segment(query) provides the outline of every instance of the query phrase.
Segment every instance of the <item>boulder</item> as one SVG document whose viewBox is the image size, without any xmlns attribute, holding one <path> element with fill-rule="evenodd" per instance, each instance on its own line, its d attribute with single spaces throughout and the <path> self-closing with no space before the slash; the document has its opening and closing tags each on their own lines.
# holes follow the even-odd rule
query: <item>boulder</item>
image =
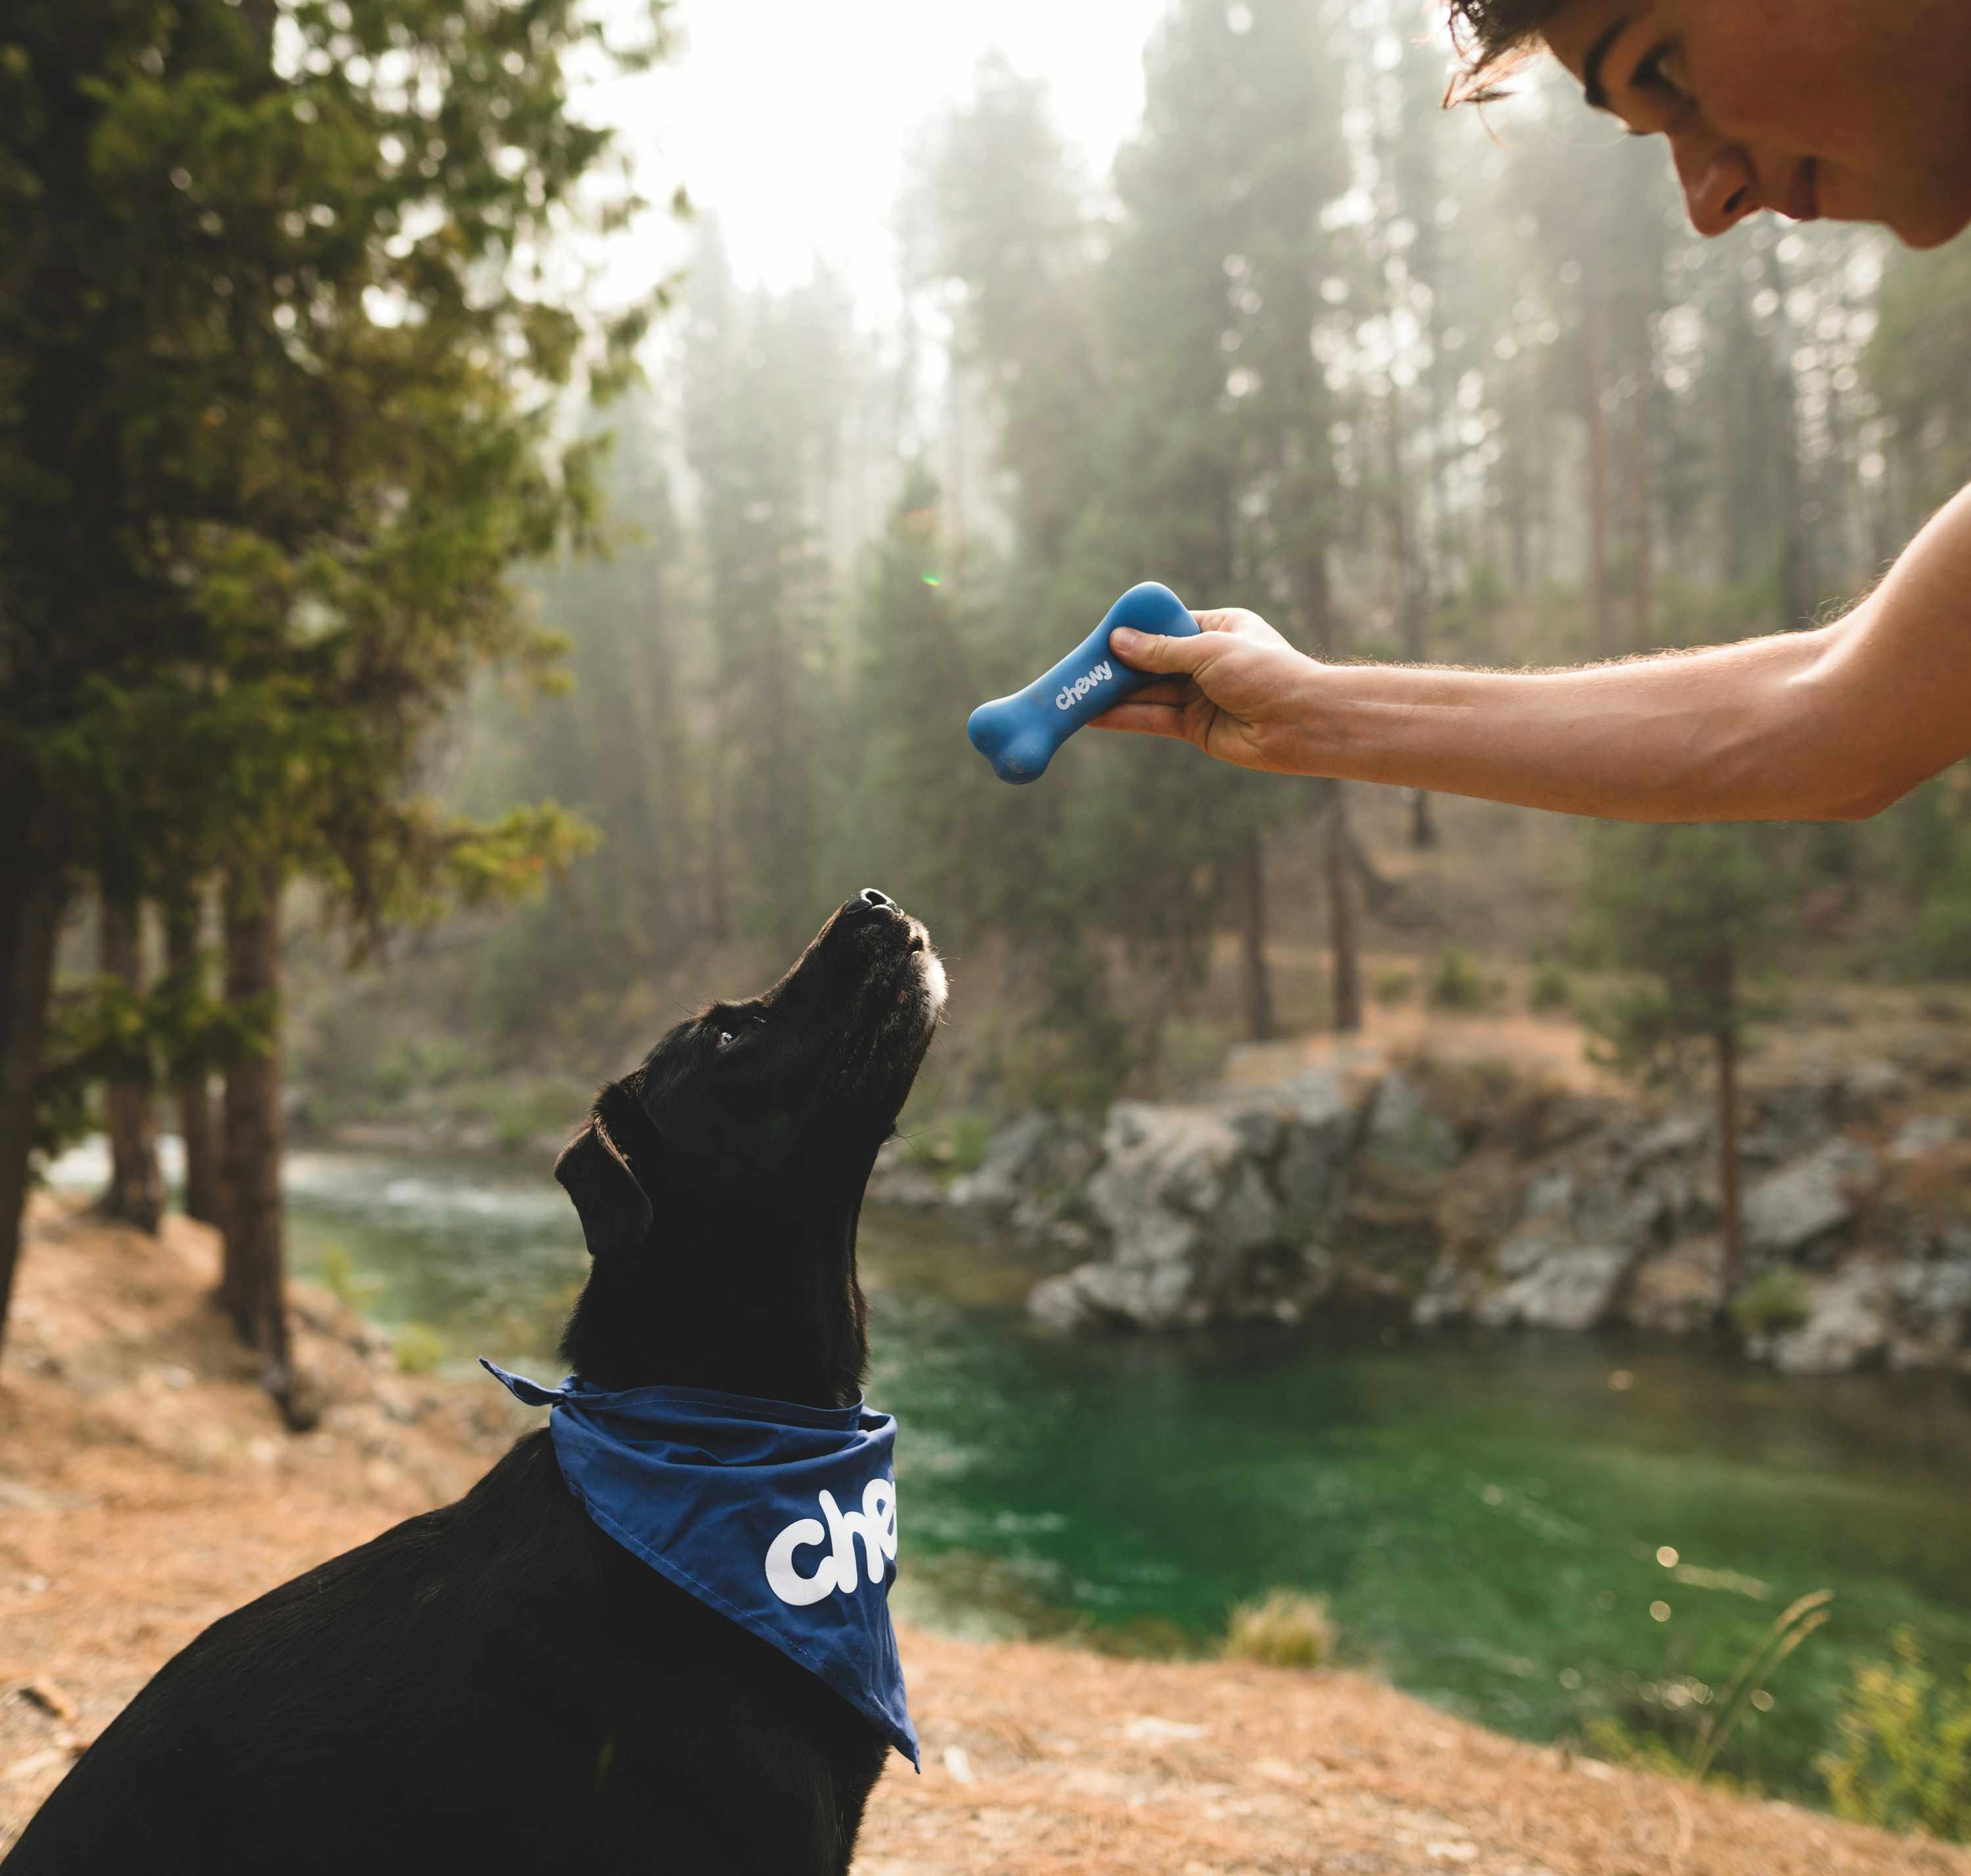
<svg viewBox="0 0 1971 1876">
<path fill-rule="evenodd" d="M 1361 1109 L 1337 1070 L 1324 1068 L 1308 1070 L 1269 1093 L 1263 1105 L 1254 1105 L 1246 1096 L 1227 1115 L 1236 1135 L 1269 1172 L 1288 1235 L 1296 1237 L 1326 1232 L 1346 1201 L 1350 1167 L 1361 1126 Z"/>
<path fill-rule="evenodd" d="M 1005 1230 L 1023 1243 L 1071 1252 L 1086 1252 L 1093 1243 L 1093 1234 L 1078 1216 L 1081 1190 L 1095 1164 L 1097 1151 L 1086 1126 L 1070 1119 L 1034 1112 L 1019 1116 L 995 1133 L 977 1169 L 952 1182 L 945 1201 L 963 1220 L 986 1229 Z"/>
<path fill-rule="evenodd" d="M 1539 1229 L 1520 1230 L 1499 1248 L 1499 1269 L 1512 1280 L 1479 1301 L 1474 1313 L 1480 1321 L 1491 1326 L 1525 1326 L 1585 1331 L 1603 1326 L 1614 1317 L 1637 1256 L 1624 1246 L 1578 1243 L 1561 1234 Z"/>
<path fill-rule="evenodd" d="M 1623 1143 L 1621 1150 L 1631 1166 L 1643 1167 L 1667 1157 L 1688 1157 L 1709 1147 L 1712 1125 L 1707 1116 L 1700 1113 L 1677 1113 L 1658 1120 Z"/>
<path fill-rule="evenodd" d="M 1928 1368 L 1956 1365 L 1971 1350 L 1971 1257 L 1930 1261 L 1910 1259 L 1891 1268 L 1888 1284 L 1898 1305 L 1899 1331 L 1890 1346 L 1891 1366 L 1898 1368 Z"/>
<path fill-rule="evenodd" d="M 1894 1301 L 1889 1271 L 1883 1264 L 1872 1261 L 1852 1264 L 1816 1284 L 1812 1291 L 1808 1321 L 1799 1327 L 1755 1340 L 1749 1347 L 1784 1372 L 1800 1375 L 1844 1374 L 1885 1358 L 1896 1329 Z"/>
<path fill-rule="evenodd" d="M 865 1192 L 871 1203 L 906 1209 L 929 1210 L 940 1208 L 946 1203 L 946 1190 L 936 1175 L 900 1137 L 885 1142 L 878 1155 Z"/>
<path fill-rule="evenodd" d="M 1103 1138 L 1103 1162 L 1085 1188 L 1087 1207 L 1109 1236 L 1111 1256 L 1038 1285 L 1029 1304 L 1037 1317 L 1060 1327 L 1108 1319 L 1150 1330 L 1195 1325 L 1250 1314 L 1249 1280 L 1260 1253 L 1282 1249 L 1282 1209 L 1230 1118 L 1212 1109 L 1124 1102 L 1112 1109 Z"/>
<path fill-rule="evenodd" d="M 1964 1124 L 1955 1116 L 1934 1114 L 1916 1116 L 1906 1122 L 1897 1133 L 1888 1149 L 1890 1157 L 1901 1162 L 1918 1159 L 1931 1152 L 1953 1144 L 1965 1136 Z"/>
<path fill-rule="evenodd" d="M 1422 1194 L 1436 1190 L 1462 1157 L 1457 1135 L 1450 1122 L 1429 1107 L 1420 1089 L 1400 1071 L 1392 1071 L 1383 1078 L 1374 1094 L 1360 1148 L 1363 1169 L 1380 1183 L 1405 1193 Z"/>
<path fill-rule="evenodd" d="M 1040 1112 L 1021 1115 L 994 1133 L 978 1168 L 953 1181 L 948 1197 L 952 1208 L 988 1223 L 1003 1220 L 1012 1213 L 1036 1177 L 1057 1127 L 1054 1118 Z"/>
<path fill-rule="evenodd" d="M 1850 1222 L 1855 1212 L 1852 1190 L 1874 1179 L 1879 1169 L 1878 1158 L 1870 1148 L 1842 1137 L 1826 1140 L 1819 1148 L 1750 1184 L 1745 1196 L 1745 1222 L 1747 1244 L 1754 1251 L 1790 1257 L 1818 1238 Z"/>
</svg>

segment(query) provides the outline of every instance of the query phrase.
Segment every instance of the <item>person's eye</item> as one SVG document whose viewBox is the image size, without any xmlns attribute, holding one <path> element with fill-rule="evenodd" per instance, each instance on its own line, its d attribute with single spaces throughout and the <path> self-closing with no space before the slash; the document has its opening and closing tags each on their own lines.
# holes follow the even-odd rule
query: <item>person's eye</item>
<svg viewBox="0 0 1971 1876">
<path fill-rule="evenodd" d="M 1658 99 L 1677 102 L 1687 101 L 1691 96 L 1681 47 L 1674 42 L 1666 42 L 1648 54 L 1631 74 L 1631 89 Z"/>
</svg>

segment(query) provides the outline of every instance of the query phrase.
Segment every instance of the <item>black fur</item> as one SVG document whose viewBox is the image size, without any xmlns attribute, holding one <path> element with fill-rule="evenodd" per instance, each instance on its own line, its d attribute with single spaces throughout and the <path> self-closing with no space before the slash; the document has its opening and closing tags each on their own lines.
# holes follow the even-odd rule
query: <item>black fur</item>
<svg viewBox="0 0 1971 1876">
<path fill-rule="evenodd" d="M 86 1753 L 6 1858 L 5 1876 L 145 1876 L 166 1872 L 323 1876 L 556 1865 L 589 1876 L 843 1876 L 888 1744 L 873 1727 L 811 1674 L 675 1588 L 594 1526 L 566 1490 L 546 1431 L 526 1435 L 459 1502 L 401 1525 L 221 1619 L 166 1665 Z M 855 1269 L 855 1223 L 866 1178 L 920 1065 L 942 1002 L 942 977 L 920 927 L 873 892 L 849 902 L 772 990 L 677 1027 L 624 1082 L 608 1086 L 555 1168 L 579 1212 L 594 1262 L 562 1350 L 588 1381 L 612 1388 L 668 1382 L 830 1406 L 855 1400 L 867 1356 L 866 1314 Z"/>
</svg>

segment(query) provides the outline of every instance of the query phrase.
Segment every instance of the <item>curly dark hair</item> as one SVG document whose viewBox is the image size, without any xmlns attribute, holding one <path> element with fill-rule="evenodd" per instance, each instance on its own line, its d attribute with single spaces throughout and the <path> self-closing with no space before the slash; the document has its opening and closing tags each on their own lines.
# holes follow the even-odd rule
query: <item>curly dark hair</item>
<svg viewBox="0 0 1971 1876">
<path fill-rule="evenodd" d="M 1566 0 L 1448 0 L 1452 37 L 1464 65 L 1447 92 L 1446 104 L 1484 103 L 1500 96 L 1500 81 L 1526 57 L 1541 30 L 1566 4 Z"/>
</svg>

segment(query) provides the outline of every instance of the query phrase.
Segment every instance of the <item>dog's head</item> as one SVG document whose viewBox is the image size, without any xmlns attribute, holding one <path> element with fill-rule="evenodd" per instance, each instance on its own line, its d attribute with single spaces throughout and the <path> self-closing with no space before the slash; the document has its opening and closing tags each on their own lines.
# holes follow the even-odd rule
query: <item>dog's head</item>
<svg viewBox="0 0 1971 1876">
<path fill-rule="evenodd" d="M 750 1000 L 718 1003 L 666 1034 L 636 1071 L 599 1093 L 589 1122 L 562 1153 L 555 1172 L 574 1200 L 594 1262 L 589 1281 L 564 1337 L 563 1351 L 588 1382 L 607 1388 L 666 1383 L 835 1405 L 855 1399 L 866 1353 L 865 1318 L 853 1259 L 857 1216 L 878 1149 L 893 1129 L 943 1008 L 946 977 L 923 925 L 873 888 L 843 904 L 777 984 Z"/>
</svg>

